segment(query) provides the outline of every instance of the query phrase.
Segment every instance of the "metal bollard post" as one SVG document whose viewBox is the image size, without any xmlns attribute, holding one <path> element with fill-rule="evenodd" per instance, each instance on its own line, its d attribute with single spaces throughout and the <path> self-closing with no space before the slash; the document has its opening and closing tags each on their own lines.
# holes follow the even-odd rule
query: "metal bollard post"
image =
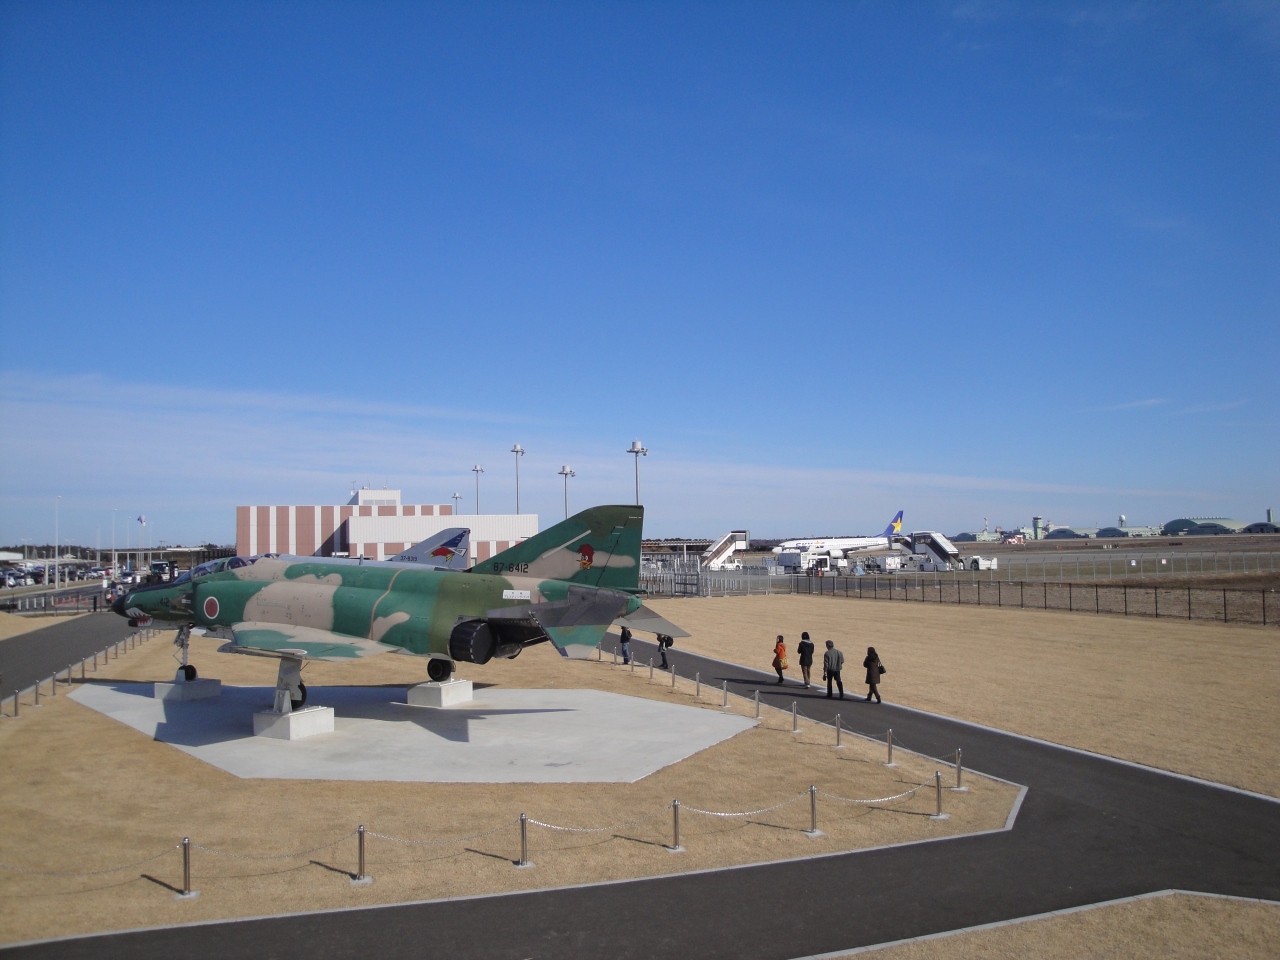
<svg viewBox="0 0 1280 960">
<path fill-rule="evenodd" d="M 814 838 L 824 835 L 818 828 L 817 821 L 817 790 L 816 785 L 811 785 L 809 789 L 810 796 L 811 816 L 811 828 L 807 831 L 802 831 L 809 837 Z"/>
<path fill-rule="evenodd" d="M 798 721 L 797 703 L 793 700 L 792 707 L 792 732 L 795 733 L 799 732 Z"/>
<path fill-rule="evenodd" d="M 617 666 L 618 662 L 618 654 L 617 650 L 613 650 L 613 665 Z"/>
<path fill-rule="evenodd" d="M 836 741 L 835 746 L 840 749 L 842 745 L 841 739 L 842 737 L 842 725 L 841 716 L 837 713 L 835 722 L 836 736 Z"/>
<path fill-rule="evenodd" d="M 701 692 L 700 672 L 695 672 L 696 697 L 700 698 Z"/>
<path fill-rule="evenodd" d="M 177 899 L 193 899 L 199 896 L 199 891 L 193 891 L 191 887 L 190 856 L 190 842 L 189 838 L 184 837 L 182 842 L 183 864 L 183 881 L 182 892 L 174 897 Z"/>
<path fill-rule="evenodd" d="M 56 672 L 50 678 L 51 695 L 56 697 L 57 693 L 56 682 L 57 684 L 57 677 Z"/>
<path fill-rule="evenodd" d="M 755 719 L 760 719 L 760 706 L 759 691 L 758 689 L 754 691 L 755 709 Z"/>
<path fill-rule="evenodd" d="M 86 661 L 82 660 L 80 663 L 81 671 L 81 680 L 84 680 L 86 676 Z"/>
<path fill-rule="evenodd" d="M 955 756 L 956 780 L 955 786 L 953 790 L 959 792 L 967 792 L 967 788 L 963 784 L 962 775 L 963 767 L 962 748 L 957 748 Z"/>
<path fill-rule="evenodd" d="M 891 767 L 896 766 L 893 760 L 893 732 L 891 728 L 887 732 L 887 760 L 885 765 Z"/>
<path fill-rule="evenodd" d="M 942 787 L 942 779 L 940 770 L 936 770 L 935 775 L 936 813 L 929 819 L 940 820 L 949 819 L 949 815 L 943 813 Z"/>
<path fill-rule="evenodd" d="M 678 800 L 674 800 L 672 805 L 673 815 L 673 844 L 669 851 L 673 853 L 678 852 L 685 851 L 680 842 L 680 823 L 679 819 L 680 803 Z"/>
<path fill-rule="evenodd" d="M 40 684 L 41 683 L 37 682 L 34 687 L 34 701 L 33 705 L 37 707 L 41 704 L 39 703 L 40 691 Z"/>
<path fill-rule="evenodd" d="M 16 690 L 13 696 L 14 702 L 14 711 L 13 715 L 15 719 L 19 717 L 20 694 Z"/>
<path fill-rule="evenodd" d="M 727 679 L 723 683 L 723 698 L 722 707 L 727 708 L 728 706 L 728 702 Z"/>
<path fill-rule="evenodd" d="M 651 657 L 649 660 L 649 680 L 652 681 L 653 679 L 654 669 L 653 660 Z"/>
<path fill-rule="evenodd" d="M 675 690 L 676 686 L 676 679 L 677 675 L 673 663 L 670 668 L 671 674 L 671 689 Z"/>
<path fill-rule="evenodd" d="M 366 825 L 360 824 L 357 831 L 358 841 L 358 863 L 357 874 L 351 881 L 352 885 L 366 885 L 372 882 L 372 878 L 366 874 Z"/>
<path fill-rule="evenodd" d="M 527 815 L 521 812 L 520 819 L 521 849 L 520 860 L 516 863 L 517 868 L 525 868 L 533 866 L 528 857 L 527 830 Z"/>
<path fill-rule="evenodd" d="M 636 658 L 633 657 L 630 662 L 630 673 L 634 673 L 635 666 L 636 662 Z"/>
</svg>

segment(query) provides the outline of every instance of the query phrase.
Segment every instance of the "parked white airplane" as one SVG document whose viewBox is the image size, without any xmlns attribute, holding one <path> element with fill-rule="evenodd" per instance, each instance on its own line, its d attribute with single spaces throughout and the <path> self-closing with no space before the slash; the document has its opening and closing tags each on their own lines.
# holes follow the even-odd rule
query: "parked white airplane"
<svg viewBox="0 0 1280 960">
<path fill-rule="evenodd" d="M 838 559 L 852 555 L 864 554 L 888 550 L 892 545 L 892 537 L 900 535 L 903 513 L 900 509 L 881 535 L 874 537 L 849 537 L 789 540 L 774 547 L 772 551 L 775 555 L 787 552 L 798 552 Z"/>
</svg>

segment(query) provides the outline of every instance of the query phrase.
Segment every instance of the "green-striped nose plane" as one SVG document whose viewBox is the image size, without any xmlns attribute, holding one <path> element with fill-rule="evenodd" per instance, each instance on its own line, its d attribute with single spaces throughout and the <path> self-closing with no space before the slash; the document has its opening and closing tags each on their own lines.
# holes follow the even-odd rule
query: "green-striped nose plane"
<svg viewBox="0 0 1280 960">
<path fill-rule="evenodd" d="M 495 657 L 514 658 L 526 647 L 549 639 L 564 657 L 585 658 L 597 648 L 607 629 L 615 622 L 643 631 L 678 636 L 689 635 L 644 606 L 638 595 L 643 507 L 630 505 L 592 507 L 463 572 L 423 569 L 421 564 L 294 556 L 231 557 L 201 565 L 169 583 L 132 590 L 112 604 L 114 611 L 133 620 L 178 620 L 193 631 L 230 640 L 221 650 L 296 660 L 346 661 L 389 651 L 430 657 L 427 671 L 432 680 L 447 680 L 458 660 L 482 665 Z M 186 667 L 188 680 L 195 677 L 194 668 Z"/>
</svg>

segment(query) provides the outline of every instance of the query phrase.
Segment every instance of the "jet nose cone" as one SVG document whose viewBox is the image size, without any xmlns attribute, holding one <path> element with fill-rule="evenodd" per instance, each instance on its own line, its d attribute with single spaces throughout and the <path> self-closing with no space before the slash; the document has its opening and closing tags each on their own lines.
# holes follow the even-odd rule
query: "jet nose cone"
<svg viewBox="0 0 1280 960">
<path fill-rule="evenodd" d="M 121 594 L 112 604 L 110 610 L 120 616 L 127 616 L 125 605 L 125 596 Z"/>
</svg>

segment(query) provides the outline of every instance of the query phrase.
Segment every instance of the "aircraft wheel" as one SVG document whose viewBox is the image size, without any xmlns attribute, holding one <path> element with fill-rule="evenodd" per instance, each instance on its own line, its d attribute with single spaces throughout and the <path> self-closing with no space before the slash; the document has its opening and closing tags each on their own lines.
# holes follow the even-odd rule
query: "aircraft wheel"
<svg viewBox="0 0 1280 960">
<path fill-rule="evenodd" d="M 298 687 L 298 699 L 290 698 L 291 706 L 293 710 L 298 710 L 306 703 L 307 697 L 307 690 L 304 683 L 299 682 Z"/>
<path fill-rule="evenodd" d="M 427 671 L 430 680 L 434 682 L 443 682 L 448 680 L 452 673 L 454 668 L 452 661 L 439 658 L 431 658 L 428 663 Z"/>
<path fill-rule="evenodd" d="M 191 664 L 187 664 L 181 668 L 186 682 L 191 682 L 197 679 L 197 670 L 195 666 Z"/>
</svg>

